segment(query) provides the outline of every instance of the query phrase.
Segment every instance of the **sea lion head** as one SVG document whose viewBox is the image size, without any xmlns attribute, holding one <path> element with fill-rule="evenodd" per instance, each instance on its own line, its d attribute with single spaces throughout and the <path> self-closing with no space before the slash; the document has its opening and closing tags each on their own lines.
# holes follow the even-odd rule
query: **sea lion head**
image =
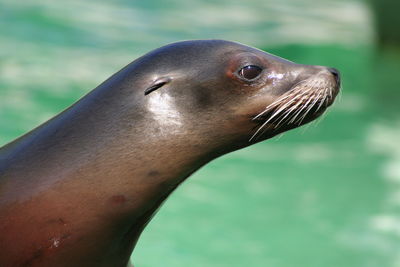
<svg viewBox="0 0 400 267">
<path fill-rule="evenodd" d="M 192 136 L 192 140 L 202 140 L 206 142 L 230 143 L 232 148 L 236 149 L 271 137 L 309 122 L 320 116 L 333 102 L 340 89 L 339 72 L 335 69 L 321 66 L 305 65 L 295 63 L 254 48 L 237 43 L 219 40 L 196 40 L 176 43 L 159 48 L 138 59 L 135 64 L 140 66 L 140 73 L 146 75 L 140 88 L 147 111 L 150 111 L 151 117 L 159 129 L 172 129 L 179 134 Z"/>
</svg>

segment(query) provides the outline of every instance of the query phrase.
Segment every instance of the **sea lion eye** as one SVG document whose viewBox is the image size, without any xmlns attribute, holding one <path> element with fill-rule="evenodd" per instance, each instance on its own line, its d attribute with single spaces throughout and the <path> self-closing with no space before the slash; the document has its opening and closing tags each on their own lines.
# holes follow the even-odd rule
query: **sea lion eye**
<svg viewBox="0 0 400 267">
<path fill-rule="evenodd" d="M 247 80 L 252 80 L 259 76 L 262 71 L 263 70 L 259 67 L 254 65 L 249 65 L 240 69 L 238 73 L 240 77 L 241 77 Z"/>
</svg>

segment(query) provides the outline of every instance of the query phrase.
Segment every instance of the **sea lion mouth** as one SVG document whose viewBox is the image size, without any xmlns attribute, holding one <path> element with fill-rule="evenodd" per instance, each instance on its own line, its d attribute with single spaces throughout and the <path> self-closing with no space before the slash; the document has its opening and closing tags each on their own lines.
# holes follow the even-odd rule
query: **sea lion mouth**
<svg viewBox="0 0 400 267">
<path fill-rule="evenodd" d="M 260 124 L 260 125 L 252 136 L 249 141 L 260 138 L 266 131 L 282 132 L 286 130 L 298 127 L 315 119 L 322 115 L 327 108 L 332 105 L 339 90 L 339 85 L 337 82 L 336 84 L 328 82 L 324 79 L 316 79 L 315 78 L 301 81 L 293 86 L 284 94 L 275 101 L 269 105 L 261 112 L 252 119 Z"/>
</svg>

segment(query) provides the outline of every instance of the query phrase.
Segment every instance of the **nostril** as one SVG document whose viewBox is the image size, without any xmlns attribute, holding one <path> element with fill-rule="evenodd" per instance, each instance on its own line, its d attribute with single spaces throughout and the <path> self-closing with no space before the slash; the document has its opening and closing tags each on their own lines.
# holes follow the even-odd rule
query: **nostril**
<svg viewBox="0 0 400 267">
<path fill-rule="evenodd" d="M 335 68 L 328 68 L 328 69 L 335 77 L 339 77 L 340 76 L 340 72 Z"/>
<path fill-rule="evenodd" d="M 335 68 L 328 68 L 328 70 L 334 77 L 337 83 L 340 84 L 340 74 L 339 70 L 338 70 Z"/>
</svg>

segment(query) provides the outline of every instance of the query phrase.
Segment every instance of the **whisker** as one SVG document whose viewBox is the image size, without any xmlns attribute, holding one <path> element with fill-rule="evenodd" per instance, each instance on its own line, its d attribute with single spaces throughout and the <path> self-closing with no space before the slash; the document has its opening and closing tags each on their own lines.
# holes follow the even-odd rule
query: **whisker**
<svg viewBox="0 0 400 267">
<path fill-rule="evenodd" d="M 299 114 L 307 107 L 307 104 L 308 100 L 304 105 L 303 100 L 312 88 L 311 88 L 307 90 L 301 95 L 302 97 L 302 98 L 297 104 L 293 106 L 288 110 L 287 116 L 286 116 L 277 124 L 275 128 L 280 128 L 279 125 L 285 123 L 289 122 L 290 124 L 289 120 L 296 117 Z M 300 107 L 298 112 L 291 113 L 294 111 L 298 108 L 299 107 Z M 310 98 L 308 99 L 312 99 L 312 95 L 313 95 L 312 93 L 311 96 L 307 96 Z M 289 115 L 293 116 L 292 117 L 288 116 Z"/>
<path fill-rule="evenodd" d="M 312 103 L 312 104 L 308 106 L 308 107 L 305 111 L 303 115 L 300 117 L 299 118 L 295 123 L 299 125 L 301 125 L 301 124 L 315 105 L 317 103 L 318 99 L 316 98 Z"/>
<path fill-rule="evenodd" d="M 316 110 L 316 112 L 320 110 L 321 106 L 322 107 L 325 100 L 325 98 L 322 100 L 321 100 L 319 105 Z M 326 88 L 325 91 L 323 92 L 326 92 Z M 318 97 L 319 99 L 319 96 Z"/>
<path fill-rule="evenodd" d="M 301 101 L 297 104 L 293 105 L 295 106 L 289 107 L 289 106 L 298 99 L 304 97 L 305 95 L 310 89 L 307 90 L 296 95 L 294 98 L 284 105 L 278 108 L 280 109 L 274 113 L 267 121 L 273 123 L 281 119 L 277 125 L 276 124 L 275 128 L 279 126 L 279 125 L 285 118 L 289 116 L 291 112 L 295 110 Z M 280 113 L 283 111 L 283 113 L 281 114 Z M 279 116 L 276 115 L 280 114 Z M 271 119 L 275 118 L 274 119 L 274 120 Z"/>
<path fill-rule="evenodd" d="M 293 110 L 295 112 L 291 115 L 293 116 L 287 119 L 290 120 L 288 119 L 293 119 L 293 118 L 297 113 L 299 110 L 301 111 L 303 107 L 303 103 L 301 101 L 299 102 L 290 109 L 290 114 Z M 300 106 L 301 107 L 297 112 L 296 109 Z"/>
<path fill-rule="evenodd" d="M 253 118 L 253 120 L 265 114 L 266 112 L 271 111 L 272 107 L 275 107 L 279 109 L 275 111 L 274 111 L 272 115 L 261 125 L 251 137 L 248 141 L 251 141 L 261 132 L 261 136 L 265 131 L 262 132 L 260 131 L 264 129 L 263 128 L 275 118 L 275 120 L 274 121 L 280 118 L 280 116 L 284 116 L 287 112 L 280 113 L 283 111 L 288 107 L 294 102 L 305 95 L 306 94 L 311 90 L 312 90 L 312 86 L 306 90 L 302 92 L 298 90 L 295 88 L 292 90 L 286 95 L 280 98 L 276 101 L 271 104 L 262 112 Z M 288 98 L 289 97 L 293 97 L 291 100 L 286 103 L 282 101 Z M 295 109 L 292 108 L 294 107 L 290 108 L 289 113 Z M 284 103 L 282 106 L 282 102 Z"/>
<path fill-rule="evenodd" d="M 299 109 L 299 111 L 295 113 L 291 120 L 290 119 L 289 123 L 295 123 L 297 117 L 308 107 L 308 103 L 305 104 L 304 103 L 301 109 Z M 313 99 L 314 99 L 314 95 L 315 95 L 313 91 L 313 93 L 310 97 L 309 95 L 309 101 L 306 102 L 308 102 Z"/>
<path fill-rule="evenodd" d="M 315 105 L 317 103 L 318 99 L 316 97 L 316 100 L 310 105 L 309 106 L 305 111 L 303 115 L 304 116 L 302 116 L 298 119 L 296 123 L 299 125 L 301 125 L 303 121 L 307 116 L 312 109 Z"/>
<path fill-rule="evenodd" d="M 282 97 L 277 100 L 266 107 L 265 110 L 260 113 L 253 118 L 253 120 L 254 120 L 265 114 L 265 113 L 269 111 L 273 108 L 279 106 L 281 103 L 282 102 L 287 98 L 293 95 L 291 94 L 286 94 L 288 95 L 284 95 L 284 97 Z"/>
<path fill-rule="evenodd" d="M 274 118 L 288 107 L 293 102 L 302 95 L 296 95 L 293 99 L 286 103 L 282 106 L 278 106 L 279 109 L 272 114 L 271 117 L 265 122 L 269 122 Z"/>
<path fill-rule="evenodd" d="M 302 125 L 303 121 L 312 113 L 316 113 L 325 106 L 328 106 L 334 99 L 334 87 L 327 87 L 327 83 L 321 80 L 307 80 L 298 83 L 275 101 L 270 104 L 261 112 L 254 117 L 253 120 L 263 118 L 265 117 L 265 121 L 257 128 L 249 140 L 249 141 L 256 140 L 261 137 L 270 130 L 276 131 L 274 133 L 279 133 L 279 129 L 286 125 L 289 126 L 294 127 Z M 306 84 L 302 86 L 303 82 Z M 318 123 L 320 120 L 316 120 Z"/>
<path fill-rule="evenodd" d="M 306 111 L 305 114 L 307 114 L 307 106 L 308 107 L 313 105 L 309 105 L 309 103 L 313 100 L 315 93 L 314 95 L 314 91 L 313 94 L 310 96 L 309 97 L 308 101 L 305 103 L 303 105 L 299 110 L 299 111 L 294 114 L 292 120 L 290 122 L 296 123 L 296 118 L 304 111 Z"/>
<path fill-rule="evenodd" d="M 298 95 L 299 93 L 303 94 L 298 89 L 301 84 L 305 82 L 304 81 L 300 81 L 293 86 L 291 90 L 290 90 L 275 101 L 266 107 L 265 110 L 260 113 L 253 118 L 253 120 L 257 119 L 261 116 L 268 112 L 272 109 L 280 105 L 286 99 L 290 97 Z M 305 91 L 308 91 L 312 89 L 312 87 L 310 87 Z M 296 99 L 292 99 L 290 102 L 294 101 Z"/>
<path fill-rule="evenodd" d="M 291 114 L 295 109 L 295 107 L 293 107 L 288 110 L 287 111 L 282 118 L 282 116 L 279 118 L 281 118 L 279 122 L 278 122 L 274 128 L 278 128 L 281 123 L 287 120 L 284 120 L 291 117 L 288 115 L 293 115 Z"/>
<path fill-rule="evenodd" d="M 257 135 L 268 123 L 269 122 L 264 122 L 256 131 L 251 137 L 249 140 L 250 141 L 252 141 Z"/>
</svg>

